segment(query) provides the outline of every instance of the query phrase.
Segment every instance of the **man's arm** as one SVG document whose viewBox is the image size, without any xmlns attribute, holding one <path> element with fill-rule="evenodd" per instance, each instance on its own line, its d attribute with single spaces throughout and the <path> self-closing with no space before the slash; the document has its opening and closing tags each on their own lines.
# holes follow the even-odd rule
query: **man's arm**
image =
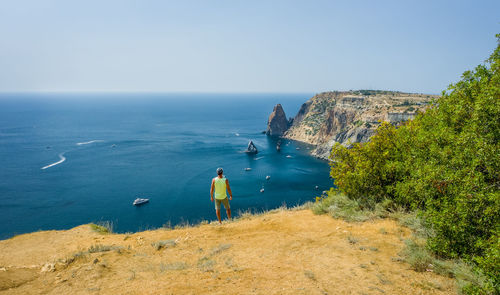
<svg viewBox="0 0 500 295">
<path fill-rule="evenodd" d="M 226 183 L 227 189 L 229 193 L 230 197 L 229 200 L 232 200 L 232 195 L 231 188 L 230 188 L 228 179 L 226 179 Z"/>
<path fill-rule="evenodd" d="M 214 201 L 213 197 L 214 187 L 214 179 L 212 179 L 210 193 L 211 200 L 212 202 Z"/>
</svg>

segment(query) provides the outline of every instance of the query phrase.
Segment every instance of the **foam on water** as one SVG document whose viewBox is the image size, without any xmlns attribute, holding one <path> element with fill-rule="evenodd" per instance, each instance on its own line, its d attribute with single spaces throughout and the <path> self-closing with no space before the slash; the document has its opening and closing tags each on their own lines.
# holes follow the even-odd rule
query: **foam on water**
<svg viewBox="0 0 500 295">
<path fill-rule="evenodd" d="M 84 145 L 91 144 L 97 142 L 103 142 L 103 140 L 90 140 L 92 141 L 84 142 L 76 143 L 76 145 Z"/>
<path fill-rule="evenodd" d="M 43 170 L 54 166 L 64 162 L 66 159 L 63 155 L 65 154 L 63 153 L 59 154 L 59 156 L 60 160 L 54 163 L 48 165 L 41 168 Z"/>
</svg>

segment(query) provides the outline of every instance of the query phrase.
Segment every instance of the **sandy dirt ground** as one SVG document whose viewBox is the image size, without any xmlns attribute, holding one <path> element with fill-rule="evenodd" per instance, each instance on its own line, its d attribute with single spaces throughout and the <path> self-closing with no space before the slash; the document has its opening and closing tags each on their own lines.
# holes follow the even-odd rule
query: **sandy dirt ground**
<svg viewBox="0 0 500 295">
<path fill-rule="evenodd" d="M 403 239 L 409 236 L 409 230 L 388 219 L 361 223 L 349 223 L 323 215 L 315 215 L 309 210 L 277 210 L 261 215 L 248 217 L 221 225 L 212 224 L 168 230 L 162 229 L 129 234 L 101 234 L 93 231 L 89 225 L 84 225 L 65 231 L 46 231 L 22 235 L 0 242 L 0 294 L 455 294 L 454 280 L 429 272 L 417 273 L 397 256 L 403 247 Z"/>
</svg>

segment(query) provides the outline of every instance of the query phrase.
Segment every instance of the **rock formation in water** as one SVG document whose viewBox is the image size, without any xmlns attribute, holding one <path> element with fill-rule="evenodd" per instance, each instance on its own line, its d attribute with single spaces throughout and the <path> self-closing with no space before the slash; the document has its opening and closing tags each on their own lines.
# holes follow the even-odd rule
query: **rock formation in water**
<svg viewBox="0 0 500 295">
<path fill-rule="evenodd" d="M 292 124 L 284 134 L 283 137 L 316 145 L 316 149 L 311 154 L 320 158 L 327 159 L 333 146 L 336 142 L 346 145 L 357 142 L 364 142 L 368 141 L 382 121 L 388 121 L 394 124 L 398 124 L 414 117 L 417 111 L 423 110 L 431 99 L 438 97 L 434 95 L 416 94 L 389 91 L 359 90 L 360 91 L 334 92 L 328 92 L 317 94 L 302 105 Z"/>
<path fill-rule="evenodd" d="M 272 113 L 270 114 L 267 125 L 266 134 L 272 136 L 282 136 L 287 129 L 288 129 L 290 125 L 290 121 L 288 120 L 287 119 L 284 111 L 281 105 L 282 104 L 277 104 L 274 108 Z"/>
<path fill-rule="evenodd" d="M 253 142 L 254 141 L 250 141 L 248 144 L 247 150 L 244 152 L 251 154 L 257 154 L 258 152 L 257 148 L 256 147 Z"/>
</svg>

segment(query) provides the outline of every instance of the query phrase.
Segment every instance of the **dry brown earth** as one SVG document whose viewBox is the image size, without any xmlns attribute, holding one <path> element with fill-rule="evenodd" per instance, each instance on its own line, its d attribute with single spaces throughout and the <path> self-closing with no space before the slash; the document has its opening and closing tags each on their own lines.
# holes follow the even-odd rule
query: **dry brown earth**
<svg viewBox="0 0 500 295">
<path fill-rule="evenodd" d="M 403 246 L 402 240 L 409 235 L 409 231 L 390 219 L 361 223 L 349 223 L 323 215 L 315 215 L 309 210 L 277 210 L 258 216 L 252 216 L 221 225 L 209 224 L 181 229 L 148 231 L 131 234 L 100 234 L 92 231 L 88 224 L 65 231 L 46 231 L 22 235 L 0 242 L 0 294 L 451 294 L 455 292 L 454 281 L 430 272 L 418 273 L 410 270 L 408 265 L 397 258 Z M 158 250 L 153 245 L 163 240 L 165 245 Z"/>
</svg>

